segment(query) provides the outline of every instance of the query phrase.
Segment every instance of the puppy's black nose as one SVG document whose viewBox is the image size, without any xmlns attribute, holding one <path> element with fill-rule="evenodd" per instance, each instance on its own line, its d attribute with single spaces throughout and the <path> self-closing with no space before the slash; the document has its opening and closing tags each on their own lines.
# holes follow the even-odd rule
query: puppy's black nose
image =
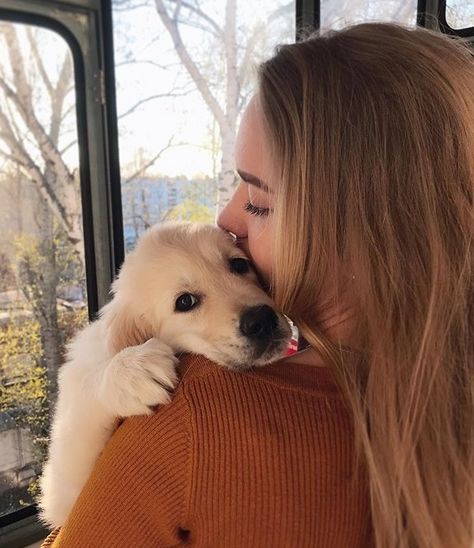
<svg viewBox="0 0 474 548">
<path fill-rule="evenodd" d="M 246 309 L 242 314 L 239 327 L 241 332 L 247 337 L 251 339 L 265 338 L 271 335 L 278 326 L 278 317 L 272 308 L 266 304 Z"/>
</svg>

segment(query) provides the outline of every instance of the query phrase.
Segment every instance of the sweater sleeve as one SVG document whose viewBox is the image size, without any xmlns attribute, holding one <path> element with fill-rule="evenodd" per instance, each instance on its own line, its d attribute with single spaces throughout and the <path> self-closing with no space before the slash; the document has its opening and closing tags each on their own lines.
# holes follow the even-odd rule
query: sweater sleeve
<svg viewBox="0 0 474 548">
<path fill-rule="evenodd" d="M 152 546 L 179 546 L 186 538 L 186 512 L 187 492 L 189 485 L 188 473 L 189 445 L 189 409 L 183 394 L 179 390 L 171 403 L 161 408 L 151 417 L 133 417 L 125 421 L 115 433 L 97 462 L 93 472 L 74 507 L 63 529 L 53 531 L 43 544 L 43 548 L 82 548 L 132 546 L 136 548 L 148 548 Z"/>
</svg>

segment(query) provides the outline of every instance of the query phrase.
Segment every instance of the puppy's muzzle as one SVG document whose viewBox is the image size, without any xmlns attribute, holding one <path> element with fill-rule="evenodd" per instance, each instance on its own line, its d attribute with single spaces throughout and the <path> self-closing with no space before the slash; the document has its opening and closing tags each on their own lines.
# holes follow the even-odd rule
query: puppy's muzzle
<svg viewBox="0 0 474 548">
<path fill-rule="evenodd" d="M 244 310 L 241 315 L 239 327 L 241 333 L 253 347 L 253 353 L 256 358 L 273 347 L 275 343 L 280 342 L 282 335 L 280 328 L 279 318 L 274 310 L 269 305 L 258 305 L 260 306 L 251 307 Z"/>
<path fill-rule="evenodd" d="M 266 304 L 246 309 L 241 315 L 239 328 L 243 335 L 252 341 L 257 340 L 268 339 L 271 337 L 278 326 L 278 317 L 272 308 Z"/>
</svg>

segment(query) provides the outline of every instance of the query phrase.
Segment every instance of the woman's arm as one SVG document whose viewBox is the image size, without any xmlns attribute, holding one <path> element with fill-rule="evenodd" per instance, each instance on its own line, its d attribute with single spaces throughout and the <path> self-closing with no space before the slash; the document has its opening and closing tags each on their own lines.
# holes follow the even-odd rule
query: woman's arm
<svg viewBox="0 0 474 548">
<path fill-rule="evenodd" d="M 134 417 L 125 421 L 116 432 L 100 457 L 94 470 L 64 526 L 61 530 L 50 535 L 42 547 L 76 547 L 131 546 L 135 548 L 155 546 L 179 545 L 186 528 L 187 503 L 189 484 L 189 431 L 189 409 L 182 392 L 178 390 L 172 402 L 162 408 L 154 415 L 147 417 Z"/>
</svg>

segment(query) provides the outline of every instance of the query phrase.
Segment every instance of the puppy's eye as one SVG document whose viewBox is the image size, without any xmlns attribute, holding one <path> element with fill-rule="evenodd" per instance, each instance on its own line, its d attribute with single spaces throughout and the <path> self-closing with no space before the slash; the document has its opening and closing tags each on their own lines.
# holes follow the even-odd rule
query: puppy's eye
<svg viewBox="0 0 474 548">
<path fill-rule="evenodd" d="M 237 274 L 245 274 L 249 272 L 250 268 L 249 261 L 245 259 L 240 257 L 235 257 L 237 258 L 231 258 L 229 261 L 231 271 Z"/>
<path fill-rule="evenodd" d="M 200 303 L 199 298 L 192 294 L 188 293 L 183 293 L 176 299 L 175 304 L 175 311 L 180 312 L 186 312 L 191 310 L 196 307 Z"/>
</svg>

